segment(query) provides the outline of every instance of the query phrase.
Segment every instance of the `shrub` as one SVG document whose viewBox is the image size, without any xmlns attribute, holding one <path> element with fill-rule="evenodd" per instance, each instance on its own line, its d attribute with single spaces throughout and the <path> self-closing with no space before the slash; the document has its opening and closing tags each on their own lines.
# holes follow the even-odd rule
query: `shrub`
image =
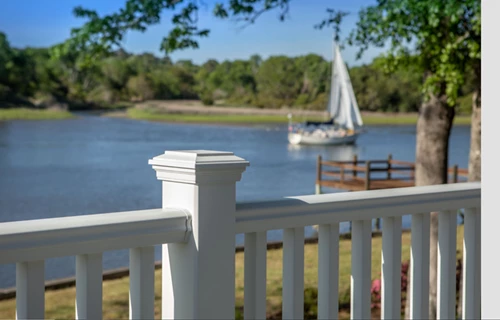
<svg viewBox="0 0 500 320">
<path fill-rule="evenodd" d="M 382 284 L 380 279 L 376 279 L 372 281 L 371 292 L 371 309 L 381 309 L 381 284 Z M 406 298 L 406 293 L 408 282 L 409 262 L 403 262 L 401 266 L 401 305 L 403 306 L 405 302 Z"/>
<path fill-rule="evenodd" d="M 200 96 L 201 102 L 202 100 L 203 105 L 208 105 L 206 106 L 212 105 L 214 104 L 214 100 L 210 94 L 204 94 Z"/>
<path fill-rule="evenodd" d="M 154 96 L 154 92 L 150 80 L 143 75 L 135 76 L 129 78 L 126 86 L 129 93 L 131 99 L 140 101 L 152 99 Z"/>
</svg>

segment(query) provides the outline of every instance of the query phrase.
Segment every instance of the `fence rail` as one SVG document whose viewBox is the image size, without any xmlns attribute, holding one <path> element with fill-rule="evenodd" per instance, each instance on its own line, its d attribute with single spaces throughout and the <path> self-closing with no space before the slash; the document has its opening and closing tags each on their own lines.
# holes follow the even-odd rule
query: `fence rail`
<svg viewBox="0 0 500 320">
<path fill-rule="evenodd" d="M 4 264 L 22 261 L 33 261 L 56 257 L 80 254 L 89 254 L 136 247 L 151 246 L 164 243 L 185 241 L 191 228 L 188 212 L 182 209 L 154 209 L 152 210 L 145 210 L 56 218 L 9 222 L 0 224 L 0 263 Z"/>
<path fill-rule="evenodd" d="M 237 203 L 236 233 L 254 232 L 277 229 L 290 228 L 332 223 L 408 215 L 417 213 L 448 210 L 455 210 L 480 206 L 480 182 L 472 183 L 459 183 L 451 185 L 441 185 L 354 192 L 290 197 L 272 201 Z"/>
<path fill-rule="evenodd" d="M 356 155 L 352 161 L 332 161 L 324 160 L 319 155 L 317 161 L 316 184 L 316 194 L 322 193 L 322 187 L 326 187 L 353 191 L 386 189 L 391 188 L 410 187 L 415 185 L 415 164 L 411 162 L 392 159 L 392 155 L 389 155 L 387 160 L 358 160 Z M 468 174 L 468 170 L 459 168 L 455 165 L 448 169 L 448 183 L 456 183 L 466 181 Z"/>
</svg>

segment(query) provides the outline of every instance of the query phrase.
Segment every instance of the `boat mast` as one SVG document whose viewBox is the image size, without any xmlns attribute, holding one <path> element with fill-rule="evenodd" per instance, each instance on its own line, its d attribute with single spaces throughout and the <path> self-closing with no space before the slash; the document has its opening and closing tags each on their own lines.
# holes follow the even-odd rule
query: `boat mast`
<svg viewBox="0 0 500 320">
<path fill-rule="evenodd" d="M 339 78 L 339 70 L 336 66 L 337 59 L 336 50 L 336 45 L 334 40 L 332 43 L 332 60 L 331 73 L 330 90 L 328 106 L 328 109 L 331 119 L 335 119 L 338 118 L 340 109 L 339 97 L 340 93 Z"/>
</svg>

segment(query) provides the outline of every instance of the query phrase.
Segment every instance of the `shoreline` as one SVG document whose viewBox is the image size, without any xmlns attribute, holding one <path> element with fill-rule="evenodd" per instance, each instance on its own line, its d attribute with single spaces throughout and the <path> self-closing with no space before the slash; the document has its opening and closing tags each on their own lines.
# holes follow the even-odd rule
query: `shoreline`
<svg viewBox="0 0 500 320">
<path fill-rule="evenodd" d="M 292 123 L 300 123 L 306 120 L 317 121 L 323 121 L 328 119 L 327 111 L 286 108 L 278 109 L 269 109 L 244 106 L 219 105 L 211 106 L 206 106 L 197 100 L 152 100 L 144 102 L 132 104 L 127 107 L 119 108 L 105 107 L 99 108 L 67 110 L 37 109 L 22 108 L 0 109 L 0 121 L 21 120 L 45 120 L 66 119 L 78 117 L 78 113 L 92 114 L 103 117 L 120 118 L 158 122 L 186 124 L 229 125 L 244 126 L 289 124 L 288 114 L 292 114 Z M 405 113 L 383 112 L 362 111 L 361 115 L 363 119 L 364 125 L 416 125 L 418 118 L 418 113 Z M 471 115 L 456 115 L 453 125 L 470 125 Z"/>
<path fill-rule="evenodd" d="M 153 109 L 140 109 L 135 108 L 129 109 L 125 112 L 115 112 L 103 114 L 103 116 L 123 118 L 156 122 L 190 124 L 202 124 L 225 125 L 249 126 L 262 125 L 283 125 L 288 124 L 288 119 L 286 115 L 240 114 L 232 114 L 188 113 L 174 112 L 176 113 L 165 112 Z M 411 125 L 417 125 L 418 114 L 410 114 L 398 115 L 382 113 L 362 113 L 364 126 Z M 316 116 L 306 117 L 298 117 L 292 118 L 293 123 L 300 123 L 306 120 L 317 121 L 325 121 L 325 117 Z M 470 116 L 456 116 L 453 125 L 470 125 Z"/>
<path fill-rule="evenodd" d="M 0 122 L 7 121 L 13 121 L 17 120 L 28 121 L 51 120 L 61 120 L 74 119 L 75 115 L 71 112 L 66 110 L 58 109 L 33 109 L 20 107 L 18 108 L 0 109 Z"/>
</svg>

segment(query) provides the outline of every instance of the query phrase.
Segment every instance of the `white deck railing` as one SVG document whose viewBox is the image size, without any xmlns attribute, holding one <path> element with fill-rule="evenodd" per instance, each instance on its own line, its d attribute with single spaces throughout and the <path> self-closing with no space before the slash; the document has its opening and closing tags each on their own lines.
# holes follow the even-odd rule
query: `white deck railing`
<svg viewBox="0 0 500 320">
<path fill-rule="evenodd" d="M 44 291 L 45 285 L 44 276 L 44 259 L 62 256 L 76 256 L 76 319 L 98 319 L 102 317 L 102 252 L 130 248 L 130 309 L 131 319 L 151 319 L 154 315 L 154 244 L 185 242 L 191 229 L 187 211 L 180 209 L 157 209 L 46 219 L 10 222 L 0 224 L 0 263 L 16 263 L 16 315 L 18 319 L 44 319 Z"/>
<path fill-rule="evenodd" d="M 154 318 L 154 245 L 163 243 L 162 266 L 162 319 L 229 319 L 235 316 L 235 279 L 234 234 L 245 233 L 244 298 L 244 319 L 263 319 L 266 315 L 266 230 L 283 229 L 283 319 L 303 319 L 304 285 L 304 226 L 319 225 L 318 289 L 318 316 L 321 320 L 338 318 L 339 248 L 339 222 L 352 221 L 351 319 L 370 318 L 371 252 L 371 219 L 383 217 L 382 246 L 382 319 L 400 318 L 401 302 L 401 216 L 411 214 L 411 317 L 419 320 L 428 316 L 430 211 L 439 211 L 438 314 L 439 319 L 455 319 L 456 210 L 465 208 L 463 283 L 463 319 L 478 319 L 480 314 L 480 183 L 470 183 L 294 197 L 273 201 L 235 204 L 236 184 L 248 163 L 228 152 L 198 151 L 168 151 L 150 161 L 163 185 L 163 209 L 2 223 L 0 227 L 0 263 L 17 263 L 17 318 L 44 318 L 44 259 L 59 256 L 76 255 L 76 318 L 102 318 L 102 251 L 130 248 L 130 319 Z"/>
</svg>

